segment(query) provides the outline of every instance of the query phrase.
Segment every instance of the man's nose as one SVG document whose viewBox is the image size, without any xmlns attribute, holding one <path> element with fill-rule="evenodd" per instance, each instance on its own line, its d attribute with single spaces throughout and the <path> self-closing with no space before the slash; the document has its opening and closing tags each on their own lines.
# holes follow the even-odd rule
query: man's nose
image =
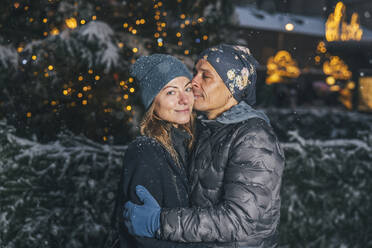
<svg viewBox="0 0 372 248">
<path fill-rule="evenodd" d="M 200 84 L 198 79 L 196 75 L 192 80 L 192 84 L 193 88 L 200 88 Z"/>
</svg>

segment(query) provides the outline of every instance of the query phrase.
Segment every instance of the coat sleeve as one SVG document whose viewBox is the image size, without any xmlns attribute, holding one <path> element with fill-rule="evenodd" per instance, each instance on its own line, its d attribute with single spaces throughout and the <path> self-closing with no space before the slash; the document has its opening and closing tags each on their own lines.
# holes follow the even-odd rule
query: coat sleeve
<svg viewBox="0 0 372 248">
<path fill-rule="evenodd" d="M 276 231 L 280 215 L 280 198 L 279 194 L 284 160 L 277 140 L 274 134 L 262 129 L 251 132 L 241 132 L 233 142 L 230 151 L 228 163 L 225 170 L 221 200 L 216 205 L 205 208 L 198 207 L 174 209 L 163 209 L 161 213 L 161 228 L 157 234 L 163 239 L 185 242 L 223 242 L 248 241 L 252 238 L 264 238 L 273 235 Z"/>
</svg>

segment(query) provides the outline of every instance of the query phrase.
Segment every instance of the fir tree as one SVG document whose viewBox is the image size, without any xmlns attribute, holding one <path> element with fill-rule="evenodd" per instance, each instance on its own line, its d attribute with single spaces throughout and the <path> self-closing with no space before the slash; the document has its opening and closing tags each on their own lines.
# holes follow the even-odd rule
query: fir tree
<svg viewBox="0 0 372 248">
<path fill-rule="evenodd" d="M 215 30 L 229 19 L 222 15 L 228 16 L 231 12 L 226 12 L 228 1 L 219 0 L 207 1 L 189 1 L 185 0 L 169 1 L 135 1 L 131 0 L 123 1 L 51 0 L 46 1 L 8 0 L 1 2 L 0 29 L 0 91 L 1 111 L 0 118 L 5 118 L 17 128 L 17 134 L 30 137 L 34 134 L 43 142 L 52 141 L 61 130 L 68 129 L 77 134 L 81 133 L 95 140 L 107 142 L 112 140 L 116 143 L 127 143 L 136 133 L 136 128 L 143 109 L 138 104 L 137 87 L 128 74 L 129 65 L 139 56 L 156 52 L 167 53 L 178 56 L 191 68 L 196 55 L 204 48 L 221 40 L 219 35 L 209 35 L 209 29 Z"/>
</svg>

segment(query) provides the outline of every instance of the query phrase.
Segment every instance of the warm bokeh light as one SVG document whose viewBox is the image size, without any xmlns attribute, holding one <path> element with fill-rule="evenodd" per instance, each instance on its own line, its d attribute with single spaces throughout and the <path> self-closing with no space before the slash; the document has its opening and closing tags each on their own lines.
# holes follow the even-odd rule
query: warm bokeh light
<svg viewBox="0 0 372 248">
<path fill-rule="evenodd" d="M 334 12 L 330 14 L 326 22 L 325 27 L 325 34 L 326 40 L 330 42 L 332 41 L 343 40 L 343 41 L 348 40 L 358 40 L 362 39 L 363 31 L 360 26 L 359 21 L 359 17 L 357 13 L 352 13 L 350 24 L 346 23 L 346 6 L 341 2 L 337 2 Z"/>
<path fill-rule="evenodd" d="M 297 65 L 297 63 L 292 57 L 290 53 L 284 50 L 280 50 L 275 56 L 269 58 L 267 64 L 267 74 L 269 75 L 266 79 L 266 83 L 269 84 L 283 82 L 284 78 L 282 77 L 292 78 L 296 78 L 300 75 L 300 71 Z"/>
<path fill-rule="evenodd" d="M 67 27 L 71 29 L 73 29 L 77 28 L 77 20 L 73 17 L 66 19 L 65 22 Z"/>
<path fill-rule="evenodd" d="M 293 31 L 294 29 L 294 25 L 292 23 L 288 23 L 285 25 L 285 29 L 288 31 Z"/>
<path fill-rule="evenodd" d="M 348 67 L 344 61 L 340 58 L 337 56 L 331 56 L 329 61 L 325 61 L 323 65 L 323 71 L 326 75 L 330 75 L 337 79 L 342 79 L 347 80 L 345 79 L 350 79 L 352 75 L 352 73 L 353 72 L 349 71 Z"/>
<path fill-rule="evenodd" d="M 326 83 L 329 85 L 334 85 L 336 81 L 334 77 L 330 76 L 326 78 Z"/>
</svg>

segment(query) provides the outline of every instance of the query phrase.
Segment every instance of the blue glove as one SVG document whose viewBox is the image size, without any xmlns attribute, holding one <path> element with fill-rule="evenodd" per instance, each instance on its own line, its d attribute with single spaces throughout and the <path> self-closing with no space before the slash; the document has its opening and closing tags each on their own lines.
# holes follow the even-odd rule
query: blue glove
<svg viewBox="0 0 372 248">
<path fill-rule="evenodd" d="M 155 237 L 155 233 L 160 227 L 160 215 L 161 209 L 158 203 L 148 191 L 146 188 L 140 185 L 136 185 L 136 193 L 138 197 L 144 204 L 142 205 L 137 205 L 130 201 L 127 202 L 124 207 L 124 222 L 130 234 L 142 237 L 147 237 L 151 238 Z"/>
</svg>

